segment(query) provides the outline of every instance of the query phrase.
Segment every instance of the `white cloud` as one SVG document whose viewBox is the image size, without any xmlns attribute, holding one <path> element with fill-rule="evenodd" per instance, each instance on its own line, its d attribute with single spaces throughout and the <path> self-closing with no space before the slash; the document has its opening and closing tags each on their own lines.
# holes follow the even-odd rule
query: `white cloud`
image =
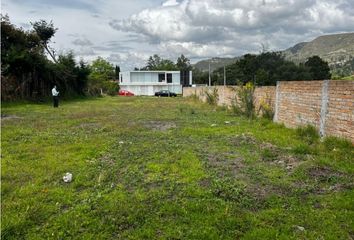
<svg viewBox="0 0 354 240">
<path fill-rule="evenodd" d="M 179 4 L 176 0 L 168 0 L 161 5 L 165 7 L 170 6 L 175 6 Z"/>
<path fill-rule="evenodd" d="M 89 46 L 93 45 L 91 41 L 85 38 L 81 39 L 79 38 L 74 40 L 71 42 L 75 45 L 80 46 Z"/>
<path fill-rule="evenodd" d="M 110 23 L 112 27 L 120 31 L 135 32 L 149 38 L 151 42 L 159 43 L 163 46 L 174 46 L 178 49 L 182 46 L 192 45 L 185 49 L 198 54 L 202 52 L 208 53 L 203 49 L 210 49 L 211 53 L 216 52 L 211 50 L 219 44 L 224 47 L 225 42 L 233 40 L 237 42 L 243 39 L 252 39 L 256 36 L 263 41 L 273 40 L 280 45 L 270 44 L 277 48 L 290 47 L 290 42 L 277 40 L 278 37 L 291 36 L 299 35 L 295 40 L 304 36 L 310 36 L 314 33 L 327 33 L 343 31 L 352 31 L 351 25 L 354 21 L 354 16 L 345 11 L 342 5 L 351 1 L 311 0 L 256 0 L 252 1 L 244 0 L 237 1 L 231 0 L 220 1 L 210 0 L 184 0 L 180 3 L 170 0 L 155 8 L 146 9 L 123 20 L 115 20 Z M 231 52 L 228 48 L 221 47 L 220 53 Z M 202 47 L 197 51 L 193 46 Z M 248 40 L 250 46 L 254 43 Z M 208 48 L 203 45 L 212 46 Z"/>
</svg>

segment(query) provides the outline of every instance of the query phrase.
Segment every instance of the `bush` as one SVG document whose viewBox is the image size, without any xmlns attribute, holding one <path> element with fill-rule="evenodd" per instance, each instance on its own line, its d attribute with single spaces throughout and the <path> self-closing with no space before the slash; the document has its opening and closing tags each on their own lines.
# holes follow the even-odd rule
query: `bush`
<svg viewBox="0 0 354 240">
<path fill-rule="evenodd" d="M 119 90 L 119 86 L 117 82 L 111 81 L 101 81 L 94 79 L 89 79 L 89 82 L 87 92 L 89 96 L 100 96 L 103 94 L 101 93 L 113 96 L 117 95 L 117 94 Z"/>
<path fill-rule="evenodd" d="M 320 137 L 320 136 L 317 130 L 314 126 L 307 124 L 309 125 L 298 127 L 296 130 L 297 135 L 300 139 L 304 141 L 308 144 L 312 144 L 318 141 Z"/>
<path fill-rule="evenodd" d="M 244 86 L 240 86 L 240 87 L 236 89 L 236 94 L 232 102 L 231 108 L 235 114 L 239 114 L 247 116 L 249 118 L 254 118 L 255 114 L 254 93 L 255 88 L 253 84 L 249 82 Z"/>
<path fill-rule="evenodd" d="M 204 91 L 206 98 L 206 102 L 210 105 L 216 106 L 218 102 L 219 98 L 218 90 L 215 86 L 212 90 L 213 91 L 206 90 Z"/>
<path fill-rule="evenodd" d="M 261 99 L 260 102 L 258 112 L 258 114 L 261 114 L 261 116 L 267 119 L 272 120 L 274 115 L 274 112 L 271 106 L 271 100 L 268 96 L 264 99 Z"/>
<path fill-rule="evenodd" d="M 329 137 L 325 137 L 323 143 L 326 149 L 331 151 L 336 150 L 345 150 L 350 149 L 352 148 L 352 144 L 349 140 L 343 139 L 337 137 L 331 136 L 327 136 Z"/>
<path fill-rule="evenodd" d="M 104 81 L 102 88 L 103 86 L 103 92 L 111 96 L 113 96 L 117 95 L 117 94 L 119 90 L 119 86 L 117 82 L 111 81 L 106 81 L 105 83 Z"/>
</svg>

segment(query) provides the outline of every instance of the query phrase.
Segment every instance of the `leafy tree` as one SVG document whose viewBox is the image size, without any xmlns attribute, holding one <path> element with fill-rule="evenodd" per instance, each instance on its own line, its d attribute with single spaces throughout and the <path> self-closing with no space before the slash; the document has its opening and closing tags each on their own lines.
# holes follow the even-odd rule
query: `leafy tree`
<svg viewBox="0 0 354 240">
<path fill-rule="evenodd" d="M 97 59 L 92 62 L 90 69 L 91 69 L 91 73 L 90 76 L 92 77 L 99 78 L 103 81 L 106 81 L 114 79 L 115 73 L 115 69 L 111 63 L 105 60 L 101 57 L 98 57 Z"/>
<path fill-rule="evenodd" d="M 161 57 L 160 57 L 156 54 L 152 55 L 154 56 L 150 56 L 147 62 L 147 64 L 145 68 L 147 70 L 157 70 L 158 67 L 161 63 L 161 59 L 162 61 Z"/>
<path fill-rule="evenodd" d="M 149 57 L 147 64 L 142 70 L 165 70 L 169 71 L 178 70 L 177 66 L 170 60 L 161 58 L 161 57 L 156 54 L 154 55 Z"/>
<path fill-rule="evenodd" d="M 39 38 L 41 43 L 49 55 L 50 55 L 54 62 L 57 62 L 55 55 L 55 51 L 51 48 L 50 49 L 49 44 L 51 39 L 55 34 L 58 29 L 59 28 L 55 28 L 53 23 L 51 20 L 48 24 L 48 22 L 44 20 L 39 20 L 39 21 L 32 23 L 31 23 L 35 31 Z"/>
<path fill-rule="evenodd" d="M 43 20 L 33 24 L 35 29 L 31 31 L 26 31 L 11 24 L 9 17 L 6 15 L 1 17 L 1 47 L 2 51 L 1 58 L 1 82 L 2 100 L 28 99 L 39 100 L 44 98 L 50 96 L 50 91 L 54 84 L 58 85 L 60 90 L 61 95 L 73 96 L 79 94 L 83 94 L 87 81 L 87 67 L 84 63 L 76 64 L 74 55 L 71 53 L 61 55 L 54 61 L 49 61 L 45 53 L 46 49 L 49 49 L 48 44 L 56 31 L 52 22 L 48 24 Z"/>
<path fill-rule="evenodd" d="M 190 63 L 190 60 L 182 54 L 180 55 L 182 56 L 178 57 L 176 65 L 178 69 L 178 70 L 183 71 L 189 71 L 193 68 L 192 67 Z"/>
<path fill-rule="evenodd" d="M 208 82 L 208 72 L 202 71 L 196 68 L 192 68 L 193 74 L 193 83 L 198 84 L 207 84 Z"/>
<path fill-rule="evenodd" d="M 277 81 L 298 80 L 311 80 L 312 78 L 309 68 L 303 65 L 296 65 L 295 63 L 285 60 L 281 54 L 274 52 L 263 52 L 258 55 L 248 54 L 244 55 L 241 59 L 230 65 L 226 66 L 226 74 L 227 84 L 231 84 L 233 85 L 239 82 L 243 84 L 250 82 L 254 83 L 256 85 L 275 85 Z M 219 84 L 222 84 L 223 80 L 223 68 L 219 68 L 213 73 L 217 73 L 216 77 Z"/>
<path fill-rule="evenodd" d="M 101 95 L 102 92 L 105 92 L 111 95 L 115 95 L 118 90 L 118 85 L 115 81 L 114 83 L 113 80 L 115 76 L 115 68 L 112 64 L 100 57 L 97 58 L 97 59 L 93 61 L 90 67 L 90 73 L 88 77 L 89 78 L 88 87 L 88 93 L 91 95 Z"/>
<path fill-rule="evenodd" d="M 313 79 L 316 80 L 330 79 L 331 78 L 330 69 L 328 65 L 328 63 L 323 60 L 318 56 L 312 56 L 305 62 L 305 66 L 308 67 Z"/>
<path fill-rule="evenodd" d="M 162 59 L 159 65 L 153 70 L 162 70 L 173 71 L 178 70 L 177 66 L 170 60 L 166 59 Z"/>
</svg>

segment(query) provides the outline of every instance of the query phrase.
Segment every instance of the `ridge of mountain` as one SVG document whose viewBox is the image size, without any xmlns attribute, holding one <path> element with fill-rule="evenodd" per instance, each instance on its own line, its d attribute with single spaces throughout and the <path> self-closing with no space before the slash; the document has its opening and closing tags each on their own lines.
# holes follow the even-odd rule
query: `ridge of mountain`
<svg viewBox="0 0 354 240">
<path fill-rule="evenodd" d="M 354 32 L 352 33 L 344 33 L 327 35 L 323 35 L 318 37 L 311 41 L 307 42 L 302 42 L 298 43 L 291 47 L 285 50 L 279 52 L 284 55 L 285 59 L 298 63 L 304 62 L 310 57 L 316 55 L 327 61 L 329 65 L 332 69 L 351 64 L 354 58 Z M 192 65 L 197 69 L 203 71 L 208 71 L 210 62 L 210 67 L 211 71 L 233 63 L 243 57 L 240 56 L 231 58 L 223 58 L 215 57 L 210 59 L 206 59 L 198 62 Z"/>
</svg>

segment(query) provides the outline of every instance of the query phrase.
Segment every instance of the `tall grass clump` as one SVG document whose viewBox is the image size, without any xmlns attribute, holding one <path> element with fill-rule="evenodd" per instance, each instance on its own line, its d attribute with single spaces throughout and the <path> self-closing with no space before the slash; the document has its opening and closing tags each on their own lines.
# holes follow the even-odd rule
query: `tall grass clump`
<svg viewBox="0 0 354 240">
<path fill-rule="evenodd" d="M 319 140 L 320 136 L 316 128 L 313 126 L 309 124 L 305 126 L 301 126 L 296 129 L 296 133 L 299 138 L 308 144 L 313 144 L 317 142 Z"/>
<path fill-rule="evenodd" d="M 269 96 L 265 97 L 267 98 L 262 98 L 260 101 L 259 105 L 258 114 L 267 119 L 272 120 L 274 115 L 274 111 L 271 105 L 271 100 Z"/>
<path fill-rule="evenodd" d="M 204 93 L 206 97 L 206 102 L 210 105 L 216 106 L 218 102 L 219 98 L 219 95 L 218 90 L 215 86 L 211 91 L 209 90 L 205 90 Z"/>
<path fill-rule="evenodd" d="M 231 105 L 231 108 L 234 113 L 237 114 L 243 115 L 249 118 L 254 118 L 255 116 L 255 105 L 254 96 L 255 86 L 250 82 L 248 82 L 245 86 L 241 86 L 235 89 L 236 93 Z"/>
</svg>

